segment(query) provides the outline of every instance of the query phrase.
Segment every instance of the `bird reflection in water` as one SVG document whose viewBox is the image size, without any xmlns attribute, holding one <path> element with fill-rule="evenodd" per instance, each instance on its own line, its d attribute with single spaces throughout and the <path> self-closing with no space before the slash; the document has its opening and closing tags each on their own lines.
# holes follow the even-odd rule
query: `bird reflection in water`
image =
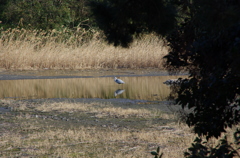
<svg viewBox="0 0 240 158">
<path fill-rule="evenodd" d="M 115 98 L 117 95 L 123 94 L 122 93 L 126 90 L 122 89 L 117 89 L 114 93 Z"/>
</svg>

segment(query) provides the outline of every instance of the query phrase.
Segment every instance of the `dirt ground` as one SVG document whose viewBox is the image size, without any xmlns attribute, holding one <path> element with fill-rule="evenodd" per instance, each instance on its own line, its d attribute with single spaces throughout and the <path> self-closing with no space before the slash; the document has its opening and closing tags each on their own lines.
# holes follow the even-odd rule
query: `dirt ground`
<svg viewBox="0 0 240 158">
<path fill-rule="evenodd" d="M 168 102 L 154 103 L 135 100 L 117 99 L 108 100 L 104 99 L 37 99 L 33 100 L 16 101 L 10 100 L 1 100 L 0 109 L 1 116 L 0 121 L 0 140 L 1 138 L 0 157 L 94 157 L 152 157 L 150 152 L 155 150 L 160 145 L 161 151 L 165 153 L 166 157 L 182 157 L 182 151 L 186 150 L 186 145 L 190 143 L 194 136 L 189 128 L 181 122 L 181 118 L 178 112 L 179 107 Z"/>
<path fill-rule="evenodd" d="M 154 69 L 148 68 L 150 69 L 118 69 L 99 69 L 93 70 L 95 69 L 83 70 L 47 70 L 49 69 L 43 70 L 23 71 L 11 71 L 1 70 L 0 68 L 0 80 L 11 80 L 30 79 L 47 79 L 68 78 L 83 78 L 104 77 L 109 77 L 120 76 L 124 77 L 145 76 L 168 76 L 169 74 L 168 72 L 164 70 Z M 187 73 L 185 72 L 178 72 L 180 73 L 176 75 L 187 75 Z"/>
</svg>

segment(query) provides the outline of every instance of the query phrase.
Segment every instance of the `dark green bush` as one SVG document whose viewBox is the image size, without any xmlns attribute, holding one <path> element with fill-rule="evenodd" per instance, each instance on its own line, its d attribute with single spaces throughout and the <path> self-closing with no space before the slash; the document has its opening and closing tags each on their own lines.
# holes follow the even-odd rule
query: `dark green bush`
<svg viewBox="0 0 240 158">
<path fill-rule="evenodd" d="M 197 137 L 194 141 L 194 142 L 190 148 L 188 148 L 189 152 L 185 152 L 184 155 L 187 158 L 229 158 L 240 157 L 240 156 L 237 150 L 240 150 L 240 130 L 237 129 L 234 135 L 235 142 L 231 143 L 228 141 L 226 136 L 222 139 L 220 139 L 219 144 L 212 148 L 207 145 L 207 142 L 203 142 L 201 138 Z M 235 145 L 236 147 L 233 146 Z"/>
</svg>

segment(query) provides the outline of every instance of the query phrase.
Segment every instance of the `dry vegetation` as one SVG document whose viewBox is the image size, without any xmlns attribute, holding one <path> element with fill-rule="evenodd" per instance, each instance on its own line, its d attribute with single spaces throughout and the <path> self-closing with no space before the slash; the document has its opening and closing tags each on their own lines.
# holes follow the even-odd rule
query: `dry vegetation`
<svg viewBox="0 0 240 158">
<path fill-rule="evenodd" d="M 77 102 L 37 102 L 17 101 L 1 100 L 1 106 L 8 107 L 1 115 L 0 146 L 0 157 L 84 157 L 88 158 L 93 157 L 105 158 L 112 157 L 116 158 L 129 157 L 143 158 L 152 157 L 150 151 L 156 150 L 157 147 L 160 146 L 165 158 L 176 158 L 183 157 L 183 152 L 189 147 L 195 136 L 187 126 L 177 122 L 177 115 L 163 112 L 158 109 L 159 105 L 126 104 L 113 104 L 109 102 L 96 103 L 96 102 L 83 103 Z M 215 144 L 217 140 L 212 140 L 209 145 Z"/>
<path fill-rule="evenodd" d="M 90 33 L 82 29 L 78 28 L 75 32 L 64 30 L 60 32 L 55 30 L 50 31 L 17 29 L 10 29 L 6 31 L 1 30 L 0 39 L 0 68 L 17 70 L 46 69 L 73 69 L 106 68 L 143 68 L 147 67 L 162 68 L 161 58 L 166 54 L 166 47 L 163 47 L 163 42 L 155 36 L 145 36 L 140 40 L 135 41 L 129 49 L 119 48 L 121 47 L 116 48 L 113 46 L 107 45 L 100 37 L 99 33 L 93 31 Z"/>
<path fill-rule="evenodd" d="M 46 156 L 48 155 L 66 157 L 132 157 L 146 157 L 150 156 L 149 152 L 155 149 L 158 145 L 162 146 L 168 156 L 171 147 L 179 151 L 185 148 L 185 143 L 189 143 L 191 140 L 184 140 L 190 133 L 184 131 L 176 124 L 172 123 L 171 126 L 167 125 L 161 126 L 152 122 L 151 119 L 175 119 L 174 115 L 161 114 L 161 112 L 156 110 L 136 107 L 136 105 L 130 108 L 122 107 L 116 107 L 109 103 L 65 103 L 39 103 L 35 104 L 26 102 L 21 102 L 16 103 L 4 101 L 16 116 L 10 120 L 5 120 L 9 115 L 3 115 L 2 119 L 6 121 L 5 126 L 15 126 L 7 131 L 3 131 L 1 137 L 3 156 L 31 156 Z M 182 141 L 185 142 L 183 146 L 177 144 Z M 83 114 L 86 121 L 81 120 Z M 142 126 L 137 124 L 142 122 Z M 166 147 L 168 143 L 170 147 Z M 177 151 L 174 156 L 176 157 Z"/>
</svg>

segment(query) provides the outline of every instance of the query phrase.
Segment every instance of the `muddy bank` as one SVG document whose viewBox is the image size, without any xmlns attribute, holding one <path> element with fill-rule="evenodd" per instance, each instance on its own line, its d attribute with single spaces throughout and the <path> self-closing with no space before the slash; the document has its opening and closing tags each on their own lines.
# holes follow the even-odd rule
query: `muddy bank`
<svg viewBox="0 0 240 158">
<path fill-rule="evenodd" d="M 71 78 L 85 78 L 106 77 L 128 77 L 147 76 L 167 76 L 169 75 L 167 71 L 163 70 L 155 69 L 117 69 L 119 70 L 113 69 L 103 69 L 93 70 L 95 69 L 87 70 L 51 70 L 45 69 L 47 70 L 43 70 L 23 71 L 9 71 L 1 70 L 0 73 L 0 80 L 13 80 L 34 79 L 50 79 Z M 177 75 L 187 75 L 187 73 L 183 72 L 181 72 Z"/>
</svg>

